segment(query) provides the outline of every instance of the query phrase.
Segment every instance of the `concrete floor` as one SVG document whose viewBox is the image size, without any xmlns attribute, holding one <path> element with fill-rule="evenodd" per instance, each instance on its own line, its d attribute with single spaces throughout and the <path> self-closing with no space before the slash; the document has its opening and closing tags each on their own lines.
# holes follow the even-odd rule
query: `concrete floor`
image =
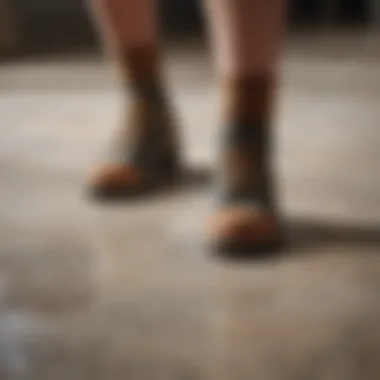
<svg viewBox="0 0 380 380">
<path fill-rule="evenodd" d="M 0 71 L 0 108 L 2 136 L 0 149 L 0 379 L 54 380 L 172 380 L 273 380 L 377 380 L 380 375 L 380 127 L 380 37 L 362 34 L 338 38 L 330 35 L 290 40 L 285 59 L 276 133 L 276 159 L 281 202 L 288 224 L 291 246 L 283 257 L 271 261 L 227 262 L 210 256 L 204 246 L 202 224 L 210 209 L 211 184 L 206 179 L 146 203 L 109 205 L 95 205 L 86 199 L 83 187 L 83 177 L 89 165 L 95 161 L 116 127 L 120 104 L 114 72 L 101 63 L 85 58 L 61 58 L 42 62 L 34 61 L 3 65 Z M 203 55 L 190 50 L 170 53 L 170 79 L 182 119 L 187 161 L 194 167 L 211 167 L 216 157 L 217 114 L 215 89 L 212 85 L 210 66 Z"/>
</svg>

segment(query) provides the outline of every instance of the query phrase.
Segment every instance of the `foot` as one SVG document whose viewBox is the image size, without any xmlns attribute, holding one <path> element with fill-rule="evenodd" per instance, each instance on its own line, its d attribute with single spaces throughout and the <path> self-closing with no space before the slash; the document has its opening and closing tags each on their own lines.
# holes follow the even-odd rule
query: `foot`
<svg viewBox="0 0 380 380">
<path fill-rule="evenodd" d="M 269 253 L 277 251 L 282 246 L 282 231 L 277 217 L 273 211 L 261 209 L 259 206 L 240 205 L 239 204 L 221 207 L 219 211 L 215 214 L 211 224 L 212 225 L 211 236 L 213 246 L 219 253 L 236 254 L 251 254 Z"/>
<path fill-rule="evenodd" d="M 153 84 L 140 84 L 133 96 L 132 108 L 128 114 L 129 118 L 110 153 L 109 157 L 105 160 L 90 174 L 89 185 L 94 196 L 104 198 L 134 197 L 146 194 L 158 190 L 172 182 L 179 174 L 179 161 L 177 152 L 178 148 L 175 143 L 174 130 L 174 125 L 168 104 L 164 98 L 160 86 Z"/>
<path fill-rule="evenodd" d="M 180 171 L 178 163 L 175 159 L 170 158 L 165 161 L 165 157 L 158 157 L 156 162 L 144 168 L 135 162 L 113 162 L 100 164 L 90 175 L 89 182 L 92 193 L 96 198 L 110 199 L 115 198 L 124 198 L 136 197 L 148 194 L 166 187 L 175 181 L 179 177 Z"/>
<path fill-rule="evenodd" d="M 267 159 L 266 129 L 262 126 L 241 124 L 230 126 L 226 145 L 224 149 L 224 161 L 222 165 L 224 177 L 220 186 L 222 195 L 218 208 L 211 220 L 211 245 L 219 252 L 225 254 L 253 254 L 268 253 L 276 251 L 282 246 L 282 230 L 272 196 L 272 189 Z"/>
</svg>

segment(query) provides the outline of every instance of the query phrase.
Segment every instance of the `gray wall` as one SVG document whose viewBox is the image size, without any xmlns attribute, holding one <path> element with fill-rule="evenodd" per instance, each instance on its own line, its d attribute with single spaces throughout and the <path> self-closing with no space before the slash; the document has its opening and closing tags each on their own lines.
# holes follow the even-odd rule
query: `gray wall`
<svg viewBox="0 0 380 380">
<path fill-rule="evenodd" d="M 13 5 L 20 20 L 21 30 L 26 50 L 34 51 L 55 50 L 87 46 L 97 47 L 97 42 L 92 23 L 89 18 L 86 8 L 88 0 L 7 0 Z M 335 25 L 339 18 L 339 7 L 355 4 L 363 3 L 379 4 L 380 0 L 291 0 L 290 5 L 290 18 L 293 24 L 319 25 L 323 19 L 329 21 L 329 25 Z M 161 7 L 161 16 L 164 20 L 165 29 L 169 32 L 175 30 L 177 36 L 179 32 L 185 33 L 202 31 L 202 25 L 199 8 L 201 0 L 159 0 Z M 372 17 L 380 22 L 380 5 L 372 8 Z M 354 13 L 361 17 L 360 12 Z"/>
<path fill-rule="evenodd" d="M 36 13 L 53 13 L 62 12 L 72 13 L 77 12 L 80 7 L 81 3 L 83 4 L 83 0 L 22 0 L 11 0 L 17 7 L 21 12 Z"/>
</svg>

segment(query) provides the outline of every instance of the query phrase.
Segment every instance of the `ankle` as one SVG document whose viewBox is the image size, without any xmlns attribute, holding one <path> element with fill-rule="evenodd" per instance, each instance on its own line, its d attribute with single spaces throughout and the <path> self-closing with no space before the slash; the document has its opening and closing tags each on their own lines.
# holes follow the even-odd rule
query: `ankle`
<svg viewBox="0 0 380 380">
<path fill-rule="evenodd" d="M 137 46 L 119 49 L 118 60 L 122 82 L 131 104 L 132 108 L 132 113 L 138 114 L 139 119 L 145 119 L 144 114 L 153 119 L 161 114 L 163 110 L 167 110 L 169 102 L 167 98 L 165 82 L 163 77 L 159 47 L 154 44 L 146 44 Z"/>
<path fill-rule="evenodd" d="M 223 111 L 223 118 L 228 123 L 265 123 L 269 121 L 272 113 L 273 98 L 275 83 L 274 75 L 269 73 L 262 73 L 260 74 L 237 76 L 237 75 L 225 77 L 222 81 Z"/>
<path fill-rule="evenodd" d="M 129 47 L 119 47 L 117 51 L 117 57 L 123 79 L 127 82 L 138 82 L 143 81 L 147 78 L 156 78 L 160 77 L 161 71 L 161 59 L 160 50 L 157 44 L 149 43 L 145 44 Z"/>
<path fill-rule="evenodd" d="M 271 187 L 271 162 L 270 152 L 271 128 L 270 123 L 271 119 L 274 90 L 274 76 L 269 74 L 263 74 L 240 77 L 228 77 L 223 82 L 224 99 L 223 120 L 225 138 L 222 153 L 222 176 L 225 196 L 227 203 L 256 203 L 268 205 L 272 204 Z"/>
</svg>

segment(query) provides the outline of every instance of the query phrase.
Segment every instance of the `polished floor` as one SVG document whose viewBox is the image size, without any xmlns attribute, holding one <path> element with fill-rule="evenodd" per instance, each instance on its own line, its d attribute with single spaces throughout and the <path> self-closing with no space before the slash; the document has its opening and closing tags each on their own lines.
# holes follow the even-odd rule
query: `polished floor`
<svg viewBox="0 0 380 380">
<path fill-rule="evenodd" d="M 217 96 L 208 59 L 199 49 L 172 49 L 169 55 L 169 76 L 183 126 L 186 160 L 193 173 L 186 186 L 144 203 L 94 204 L 87 199 L 83 181 L 87 168 L 99 158 L 121 115 L 116 76 L 104 63 L 84 57 L 22 62 L 0 66 L 0 176 L 0 380 L 215 380 L 378 380 L 380 375 L 380 74 L 380 37 L 364 33 L 341 37 L 329 35 L 290 39 L 285 54 L 276 128 L 276 165 L 281 203 L 287 223 L 290 245 L 282 256 L 272 260 L 226 261 L 209 255 L 203 237 L 204 220 L 211 211 L 212 174 L 217 152 Z"/>
</svg>

